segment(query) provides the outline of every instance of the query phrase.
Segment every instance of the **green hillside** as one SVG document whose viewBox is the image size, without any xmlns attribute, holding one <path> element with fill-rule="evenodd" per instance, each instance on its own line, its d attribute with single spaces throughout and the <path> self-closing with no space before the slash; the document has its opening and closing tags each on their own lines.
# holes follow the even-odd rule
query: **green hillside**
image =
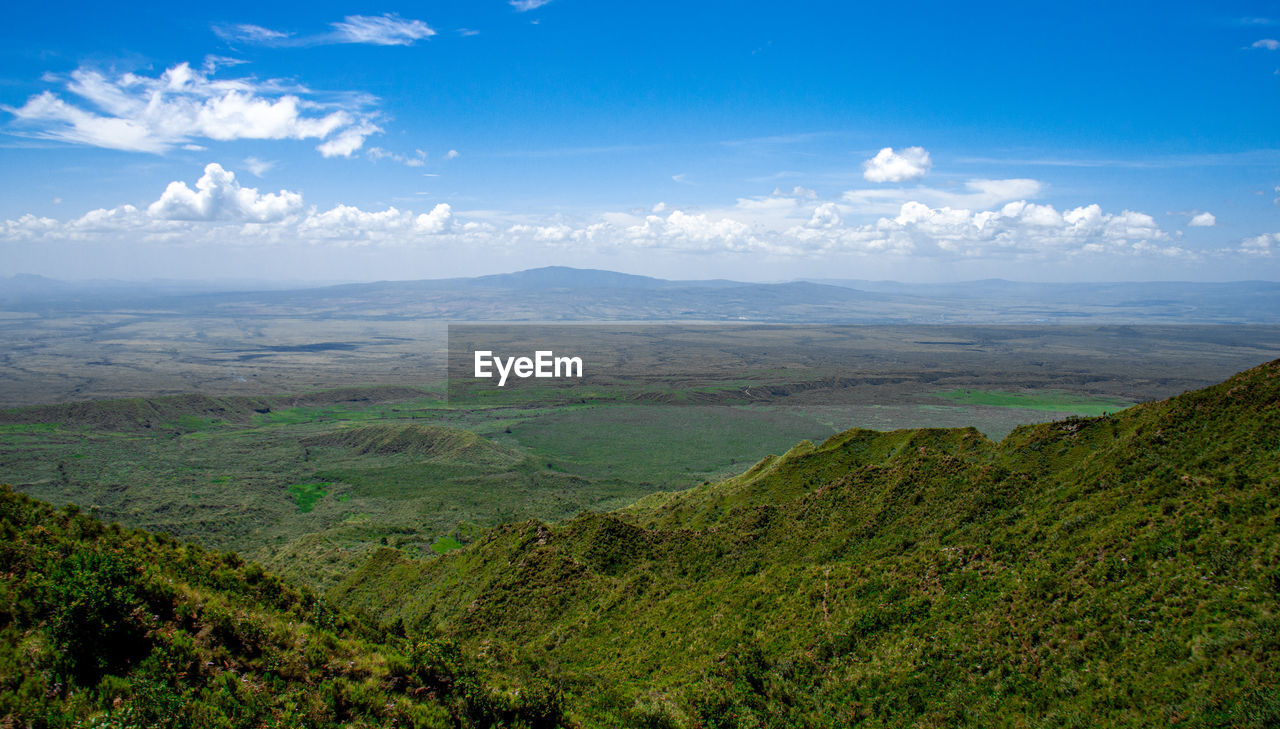
<svg viewBox="0 0 1280 729">
<path fill-rule="evenodd" d="M 164 537 L 101 523 L 70 508 L 58 511 L 2 486 L 0 504 L 0 725 L 20 727 L 421 727 L 554 726 L 561 723 L 561 698 L 557 688 L 530 673 L 518 677 L 501 651 L 481 657 L 464 655 L 452 642 L 374 629 L 230 553 L 211 552 Z M 489 679 L 496 665 L 505 667 L 499 683 Z"/>
<path fill-rule="evenodd" d="M 974 430 L 852 431 L 766 459 L 742 476 L 675 494 L 656 494 L 621 512 L 585 515 L 551 526 L 533 521 L 497 528 L 469 546 L 430 561 L 383 549 L 329 594 L 336 603 L 409 630 L 441 631 L 469 647 L 506 650 L 555 674 L 583 726 L 1275 726 L 1280 713 L 1280 360 L 1249 370 L 1218 386 L 1106 416 L 1020 428 L 996 445 Z"/>
</svg>

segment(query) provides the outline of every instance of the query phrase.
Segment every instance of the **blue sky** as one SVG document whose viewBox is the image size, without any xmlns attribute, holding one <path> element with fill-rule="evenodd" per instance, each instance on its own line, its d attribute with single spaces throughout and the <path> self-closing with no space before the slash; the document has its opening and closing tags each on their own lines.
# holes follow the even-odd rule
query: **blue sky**
<svg viewBox="0 0 1280 729">
<path fill-rule="evenodd" d="M 757 280 L 816 277 L 946 280 L 999 277 L 1029 280 L 1280 279 L 1280 3 L 897 4 L 869 9 L 850 3 L 602 3 L 577 0 L 476 0 L 456 3 L 171 6 L 44 3 L 16 8 L 0 33 L 0 274 L 28 272 L 67 278 L 248 278 L 341 280 L 471 275 L 553 264 L 599 267 L 680 278 L 721 276 Z"/>
</svg>

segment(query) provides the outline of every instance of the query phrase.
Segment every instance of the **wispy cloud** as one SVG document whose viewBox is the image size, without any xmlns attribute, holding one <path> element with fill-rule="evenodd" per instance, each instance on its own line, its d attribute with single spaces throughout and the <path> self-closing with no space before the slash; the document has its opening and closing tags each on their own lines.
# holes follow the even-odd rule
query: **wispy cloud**
<svg viewBox="0 0 1280 729">
<path fill-rule="evenodd" d="M 1258 49 L 1263 49 L 1273 51 L 1280 49 L 1280 40 L 1267 38 L 1258 40 L 1251 45 L 1251 48 Z"/>
<path fill-rule="evenodd" d="M 273 161 L 267 161 L 254 157 L 248 157 L 243 160 L 245 165 L 254 176 L 261 178 L 277 164 Z"/>
<path fill-rule="evenodd" d="M 1280 150 L 1262 150 L 1233 153 L 1176 155 L 1135 159 L 1113 158 L 1077 158 L 964 156 L 953 159 L 956 163 L 1057 167 L 1094 168 L 1156 169 L 1194 167 L 1241 166 L 1272 166 L 1280 162 Z"/>
<path fill-rule="evenodd" d="M 206 141 L 220 142 L 239 139 L 292 140 L 322 140 L 317 149 L 325 156 L 348 156 L 362 146 L 366 137 L 381 131 L 373 122 L 374 113 L 367 109 L 368 97 L 349 93 L 338 100 L 320 101 L 310 90 L 284 81 L 247 78 L 215 79 L 211 72 L 196 70 L 183 62 L 154 77 L 128 73 L 112 75 L 83 67 L 60 79 L 68 98 L 47 90 L 30 98 L 20 107 L 0 106 L 15 117 L 9 132 L 41 139 L 130 151 L 162 153 L 177 147 L 202 150 Z"/>
<path fill-rule="evenodd" d="M 437 34 L 424 20 L 406 19 L 392 12 L 379 16 L 351 15 L 330 24 L 331 31 L 306 35 L 301 35 L 250 24 L 215 25 L 212 30 L 226 42 L 283 47 L 299 47 L 341 44 L 364 44 L 386 46 L 406 46 Z"/>
<path fill-rule="evenodd" d="M 268 45 L 275 44 L 282 44 L 290 38 L 290 34 L 285 32 L 275 30 L 252 24 L 234 24 L 230 25 L 213 25 L 213 31 L 223 40 L 232 43 L 237 42 Z"/>
<path fill-rule="evenodd" d="M 800 133 L 773 135 L 721 141 L 722 145 L 732 147 L 765 146 L 776 146 L 802 144 L 833 135 L 831 132 L 802 132 Z"/>
<path fill-rule="evenodd" d="M 392 152 L 379 147 L 372 147 L 366 151 L 366 157 L 372 161 L 388 160 L 411 167 L 423 167 L 426 163 L 426 153 L 420 149 L 415 150 L 413 154 L 401 154 Z"/>
<path fill-rule="evenodd" d="M 343 21 L 333 23 L 334 35 L 341 43 L 363 43 L 388 46 L 399 45 L 410 45 L 420 39 L 427 38 L 436 34 L 424 21 L 403 19 L 393 13 L 381 16 L 363 16 L 359 15 L 347 16 Z"/>
<path fill-rule="evenodd" d="M 612 154 L 648 151 L 660 148 L 659 145 L 643 145 L 622 144 L 618 145 L 583 146 L 575 147 L 561 147 L 542 149 L 524 149 L 500 151 L 489 153 L 485 156 L 500 158 L 546 158 Z"/>
<path fill-rule="evenodd" d="M 509 4 L 519 12 L 526 12 L 548 4 L 552 0 L 510 0 Z"/>
</svg>

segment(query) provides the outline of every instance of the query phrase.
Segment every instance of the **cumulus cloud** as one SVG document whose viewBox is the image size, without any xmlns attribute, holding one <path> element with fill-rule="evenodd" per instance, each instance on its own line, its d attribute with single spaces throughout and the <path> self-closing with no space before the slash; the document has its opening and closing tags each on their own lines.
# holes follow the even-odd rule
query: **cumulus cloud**
<svg viewBox="0 0 1280 729">
<path fill-rule="evenodd" d="M 510 216 L 488 210 L 457 214 L 448 203 L 438 203 L 424 212 L 391 207 L 376 211 L 342 203 L 323 210 L 306 206 L 300 194 L 286 190 L 264 192 L 242 185 L 232 172 L 211 163 L 193 185 L 175 180 L 151 204 L 99 209 L 66 221 L 28 214 L 0 224 L 1 241 L 118 240 L 173 241 L 177 244 L 240 244 L 308 243 L 346 246 L 468 245 L 499 251 L 532 246 L 600 252 L 651 250 L 713 255 L 739 253 L 793 257 L 844 255 L 899 257 L 904 260 L 1063 260 L 1091 256 L 1101 260 L 1138 256 L 1194 259 L 1227 251 L 1193 252 L 1180 246 L 1178 236 L 1163 230 L 1152 216 L 1138 211 L 1107 212 L 1095 203 L 1062 209 L 1018 198 L 987 206 L 958 206 L 909 198 L 887 214 L 869 214 L 856 201 L 818 199 L 802 188 L 787 194 L 742 198 L 726 209 L 688 209 L 660 203 L 648 209 L 583 216 Z M 951 192 L 936 199 L 989 199 L 1037 187 L 1011 181 L 977 181 L 962 192 Z M 1245 239 L 1231 254 L 1270 257 L 1280 245 L 1280 233 Z"/>
<path fill-rule="evenodd" d="M 878 183 L 889 182 L 903 182 L 918 179 L 926 175 L 933 164 L 928 153 L 923 147 L 907 147 L 896 153 L 890 146 L 882 149 L 872 158 L 863 163 L 863 177 L 869 181 Z"/>
<path fill-rule="evenodd" d="M 361 244 L 377 243 L 382 244 L 405 244 L 425 235 L 437 235 L 448 231 L 453 223 L 452 209 L 448 204 L 441 203 L 436 205 L 431 212 L 415 215 L 410 211 L 401 211 L 393 206 L 381 211 L 366 211 L 354 206 L 340 205 L 323 212 L 311 212 L 297 226 L 297 238 L 309 242 L 330 241 Z"/>
<path fill-rule="evenodd" d="M 1280 249 L 1280 233 L 1274 233 L 1270 234 L 1265 234 L 1245 239 L 1240 246 L 1240 251 L 1246 255 L 1270 258 L 1274 249 Z"/>
<path fill-rule="evenodd" d="M 815 208 L 810 220 L 806 225 L 810 228 L 827 229 L 834 228 L 842 223 L 838 208 L 835 203 L 827 202 L 819 205 Z"/>
<path fill-rule="evenodd" d="M 1280 49 L 1280 40 L 1273 39 L 1267 38 L 1269 39 L 1261 39 L 1255 42 L 1251 46 L 1251 48 L 1269 50 L 1274 51 Z"/>
<path fill-rule="evenodd" d="M 455 149 L 451 149 L 442 157 L 446 160 L 451 160 L 459 158 L 460 154 Z"/>
<path fill-rule="evenodd" d="M 169 241 L 188 243 L 325 242 L 356 245 L 375 244 L 409 245 L 436 237 L 454 236 L 461 240 L 488 230 L 482 225 L 456 223 L 451 207 L 444 202 L 421 214 L 392 207 L 376 212 L 341 204 L 324 211 L 305 206 L 301 194 L 286 190 L 268 194 L 239 184 L 234 173 L 215 163 L 208 164 L 193 188 L 182 181 L 171 182 L 154 202 L 141 207 L 129 204 L 89 211 L 80 217 L 64 221 L 30 215 L 4 221 L 0 228 L 0 241 L 126 240 Z"/>
<path fill-rule="evenodd" d="M 920 202 L 905 203 L 894 218 L 883 218 L 862 230 L 869 232 L 873 230 L 900 249 L 975 257 L 1020 257 L 1050 254 L 1113 253 L 1161 253 L 1167 255 L 1185 255 L 1187 251 L 1167 244 L 1169 237 L 1149 215 L 1127 210 L 1117 214 L 1104 213 L 1096 203 L 1059 212 L 1054 206 L 1015 201 L 1005 204 L 996 210 L 974 211 L 946 207 L 932 208 Z"/>
<path fill-rule="evenodd" d="M 181 181 L 171 182 L 159 198 L 147 208 L 148 215 L 159 220 L 177 220 L 198 221 L 231 220 L 261 223 L 280 221 L 301 211 L 303 198 L 297 193 L 283 190 L 273 194 L 261 194 L 254 188 L 244 188 L 235 180 L 235 174 L 212 162 L 205 169 L 194 190 Z"/>
<path fill-rule="evenodd" d="M 1216 225 L 1216 218 L 1211 212 L 1203 212 L 1193 216 L 1186 224 L 1191 227 L 1212 227 Z"/>
<path fill-rule="evenodd" d="M 309 97 L 307 89 L 294 88 L 277 81 L 260 81 L 250 78 L 214 79 L 211 71 L 195 69 L 183 62 L 154 77 L 128 73 L 112 76 L 82 66 L 65 79 L 65 90 L 78 99 L 74 104 L 48 90 L 32 97 L 21 107 L 0 106 L 15 117 L 15 130 L 33 137 L 128 151 L 162 153 L 179 146 L 203 149 L 196 140 L 227 141 L 241 139 L 284 140 L 323 140 L 318 148 L 324 156 L 349 155 L 363 144 L 365 138 L 380 131 L 360 101 L 321 103 Z"/>
</svg>

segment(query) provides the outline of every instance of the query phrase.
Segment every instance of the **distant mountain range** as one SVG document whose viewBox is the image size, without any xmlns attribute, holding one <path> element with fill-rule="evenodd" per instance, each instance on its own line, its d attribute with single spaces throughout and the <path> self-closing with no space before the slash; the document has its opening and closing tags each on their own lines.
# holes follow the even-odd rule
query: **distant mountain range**
<svg viewBox="0 0 1280 729">
<path fill-rule="evenodd" d="M 688 320 L 847 323 L 1280 323 L 1280 283 L 1256 281 L 1225 283 L 1163 282 L 1049 284 L 991 280 L 937 284 L 832 279 L 769 283 L 705 280 L 675 281 L 603 270 L 547 267 L 479 277 L 311 286 L 255 282 L 101 281 L 74 283 L 23 274 L 0 280 L 0 306 L 17 311 L 77 311 L 127 308 L 158 309 L 189 315 L 279 316 L 329 318 L 537 321 L 608 320 Z"/>
</svg>

